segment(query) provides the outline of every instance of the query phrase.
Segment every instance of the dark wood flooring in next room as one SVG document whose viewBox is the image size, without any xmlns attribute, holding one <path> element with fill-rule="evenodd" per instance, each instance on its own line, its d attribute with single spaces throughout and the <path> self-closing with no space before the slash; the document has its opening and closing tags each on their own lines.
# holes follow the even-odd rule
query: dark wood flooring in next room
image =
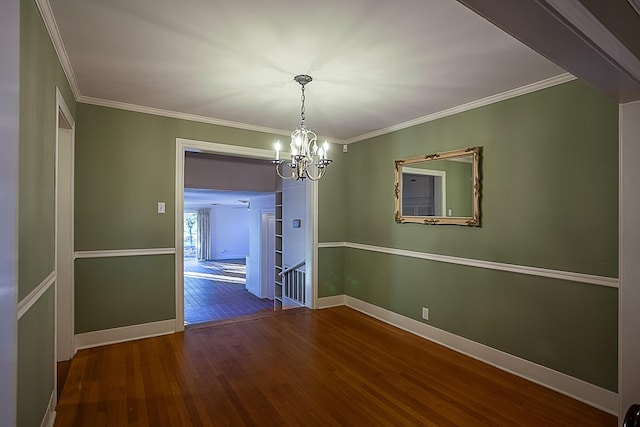
<svg viewBox="0 0 640 427">
<path fill-rule="evenodd" d="M 260 318 L 187 330 L 181 333 L 79 351 L 73 360 L 57 409 L 56 426 L 416 426 L 616 426 L 616 418 L 575 400 L 393 327 L 346 307 L 320 310 L 295 309 Z"/>
<path fill-rule="evenodd" d="M 240 260 L 214 261 L 199 261 L 194 258 L 184 258 L 184 317 L 186 325 L 190 325 L 239 317 L 273 310 L 273 301 L 268 299 L 260 299 L 246 290 L 246 267 L 244 259 Z"/>
</svg>

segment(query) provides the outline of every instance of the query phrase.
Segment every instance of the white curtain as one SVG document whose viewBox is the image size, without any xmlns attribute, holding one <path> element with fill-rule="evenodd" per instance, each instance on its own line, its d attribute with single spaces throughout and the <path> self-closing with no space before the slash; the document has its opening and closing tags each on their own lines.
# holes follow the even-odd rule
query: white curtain
<svg viewBox="0 0 640 427">
<path fill-rule="evenodd" d="M 211 259 L 210 220 L 210 208 L 204 208 L 197 211 L 197 219 L 198 223 L 197 232 L 197 238 L 198 242 L 197 249 L 197 256 L 198 260 L 207 260 Z"/>
</svg>

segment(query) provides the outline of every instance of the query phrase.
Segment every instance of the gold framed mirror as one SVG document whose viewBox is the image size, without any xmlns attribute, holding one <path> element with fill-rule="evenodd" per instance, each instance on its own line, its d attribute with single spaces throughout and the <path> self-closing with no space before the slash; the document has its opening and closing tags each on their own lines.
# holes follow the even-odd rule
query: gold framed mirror
<svg viewBox="0 0 640 427">
<path fill-rule="evenodd" d="M 480 194 L 479 161 L 480 147 L 470 147 L 464 149 L 430 154 L 397 160 L 395 162 L 395 222 L 400 223 L 416 223 L 434 225 L 446 224 L 472 226 L 480 226 L 479 206 Z"/>
</svg>

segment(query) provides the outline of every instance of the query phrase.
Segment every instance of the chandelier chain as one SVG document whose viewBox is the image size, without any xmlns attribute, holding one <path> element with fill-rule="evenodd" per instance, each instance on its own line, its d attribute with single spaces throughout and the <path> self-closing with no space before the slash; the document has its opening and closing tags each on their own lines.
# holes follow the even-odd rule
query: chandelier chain
<svg viewBox="0 0 640 427">
<path fill-rule="evenodd" d="M 306 85 L 302 84 L 301 105 L 301 125 L 304 125 L 305 119 L 305 86 Z"/>
</svg>

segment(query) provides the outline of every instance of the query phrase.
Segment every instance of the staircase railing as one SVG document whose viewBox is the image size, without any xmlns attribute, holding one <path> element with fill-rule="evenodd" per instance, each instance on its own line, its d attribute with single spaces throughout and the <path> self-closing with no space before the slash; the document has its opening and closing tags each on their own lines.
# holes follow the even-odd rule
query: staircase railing
<svg viewBox="0 0 640 427">
<path fill-rule="evenodd" d="M 304 260 L 296 264 L 283 270 L 280 275 L 283 279 L 283 296 L 299 304 L 304 305 L 306 304 L 306 288 L 305 284 L 306 280 L 306 273 L 304 267 L 306 262 Z"/>
</svg>

